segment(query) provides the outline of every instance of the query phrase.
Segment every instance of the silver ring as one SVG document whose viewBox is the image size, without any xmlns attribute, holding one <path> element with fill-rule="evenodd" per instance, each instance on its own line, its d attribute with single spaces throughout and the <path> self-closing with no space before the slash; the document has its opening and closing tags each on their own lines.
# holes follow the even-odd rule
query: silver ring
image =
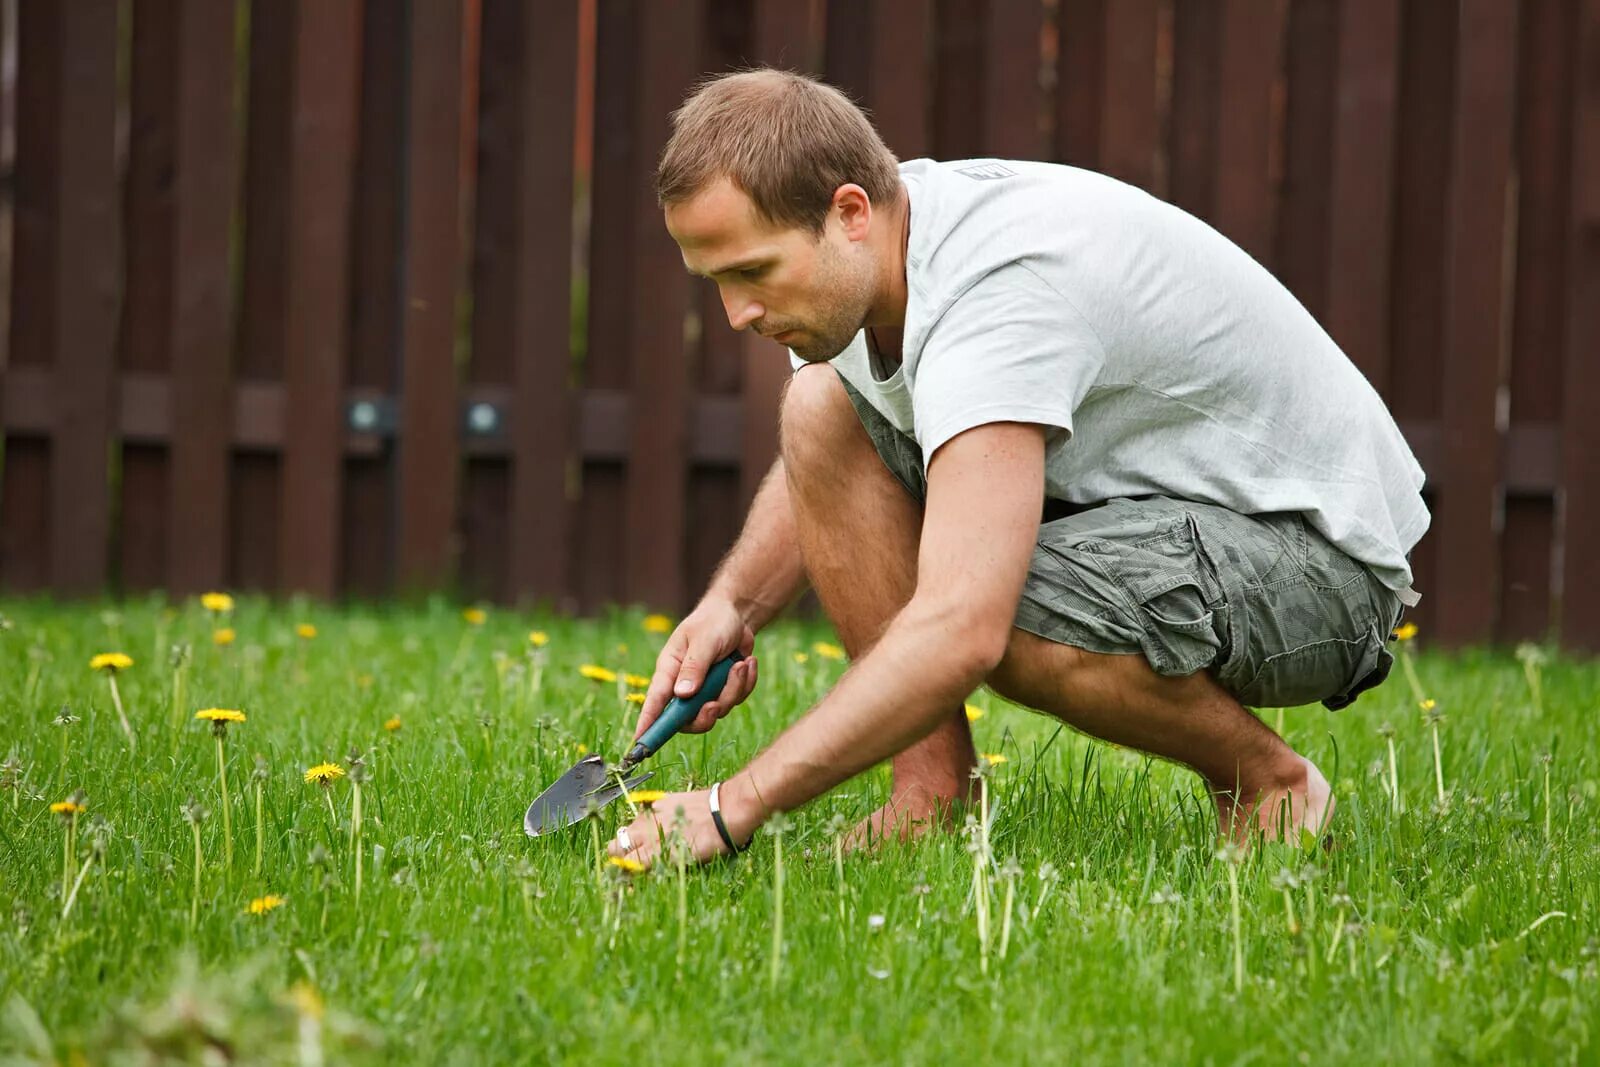
<svg viewBox="0 0 1600 1067">
<path fill-rule="evenodd" d="M 616 840 L 621 849 L 625 853 L 630 852 L 634 848 L 628 828 L 624 826 L 619 828 L 616 834 Z"/>
</svg>

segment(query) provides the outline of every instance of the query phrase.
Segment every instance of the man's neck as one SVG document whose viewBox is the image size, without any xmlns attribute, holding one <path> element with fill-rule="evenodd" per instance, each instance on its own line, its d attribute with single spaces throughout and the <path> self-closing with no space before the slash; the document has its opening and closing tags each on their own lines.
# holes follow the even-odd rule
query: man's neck
<svg viewBox="0 0 1600 1067">
<path fill-rule="evenodd" d="M 884 339 L 891 328 L 894 332 L 894 357 L 898 360 L 898 337 L 905 320 L 907 297 L 906 267 L 910 225 L 910 205 L 909 194 L 902 183 L 898 201 L 888 213 L 885 244 L 881 254 L 882 271 L 879 287 L 882 298 L 869 309 L 864 325 L 876 330 L 878 339 Z"/>
</svg>

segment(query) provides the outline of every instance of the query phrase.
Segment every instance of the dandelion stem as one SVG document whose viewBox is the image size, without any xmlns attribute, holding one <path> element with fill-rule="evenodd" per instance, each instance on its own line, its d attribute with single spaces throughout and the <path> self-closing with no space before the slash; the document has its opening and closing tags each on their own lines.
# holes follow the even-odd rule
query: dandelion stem
<svg viewBox="0 0 1600 1067">
<path fill-rule="evenodd" d="M 1291 894 L 1286 886 L 1283 891 L 1288 932 L 1292 936 L 1298 935 L 1300 928 L 1295 916 Z"/>
<path fill-rule="evenodd" d="M 68 818 L 66 831 L 63 840 L 63 860 L 62 893 L 66 894 L 68 890 L 74 858 L 74 842 L 76 818 L 76 814 L 70 814 Z"/>
<path fill-rule="evenodd" d="M 359 906 L 362 890 L 363 858 L 361 841 L 362 799 L 360 782 L 352 776 L 352 825 L 350 842 L 355 858 L 355 900 Z"/>
<path fill-rule="evenodd" d="M 181 730 L 183 695 L 183 667 L 181 663 L 173 668 L 172 707 L 172 747 L 175 752 L 179 734 Z"/>
<path fill-rule="evenodd" d="M 118 715 L 120 724 L 129 742 L 130 750 L 136 749 L 136 741 L 125 713 L 121 699 L 114 671 L 107 674 L 113 702 Z"/>
<path fill-rule="evenodd" d="M 1345 922 L 1345 911 L 1341 908 L 1332 926 L 1333 935 L 1325 956 L 1325 962 L 1331 965 L 1343 935 Z"/>
<path fill-rule="evenodd" d="M 1442 776 L 1442 761 L 1438 725 L 1435 721 L 1432 726 L 1432 735 L 1438 802 L 1442 807 L 1445 803 L 1445 791 Z"/>
<path fill-rule="evenodd" d="M 774 859 L 774 908 L 772 954 L 769 984 L 774 991 L 777 987 L 780 976 L 783 942 L 783 850 L 782 845 L 783 835 L 781 831 L 773 835 L 775 844 Z"/>
<path fill-rule="evenodd" d="M 216 736 L 217 755 L 225 840 L 225 868 L 231 872 L 232 853 L 231 830 L 231 807 L 226 777 L 223 739 L 220 733 Z"/>
<path fill-rule="evenodd" d="M 70 893 L 66 896 L 61 917 L 63 921 L 68 917 L 75 901 L 76 896 L 96 857 L 92 848 L 90 854 L 81 868 L 77 877 L 72 885 Z"/>
<path fill-rule="evenodd" d="M 1544 765 L 1543 783 L 1544 787 L 1544 806 L 1545 810 L 1544 829 L 1544 837 L 1547 842 L 1551 836 L 1551 811 L 1550 788 L 1550 762 L 1546 761 Z"/>
<path fill-rule="evenodd" d="M 255 784 L 255 817 L 256 839 L 255 859 L 253 875 L 259 877 L 262 865 L 263 845 L 263 791 L 262 784 L 258 779 Z"/>
<path fill-rule="evenodd" d="M 834 840 L 834 860 L 836 872 L 837 888 L 837 901 L 841 940 L 846 937 L 846 916 L 845 899 L 846 891 L 842 859 L 843 851 L 843 834 L 836 834 Z"/>
<path fill-rule="evenodd" d="M 1387 740 L 1390 777 L 1390 783 L 1393 811 L 1397 814 L 1403 811 L 1403 807 L 1398 780 L 1397 769 L 1396 750 L 1393 738 L 1391 735 Z"/>
<path fill-rule="evenodd" d="M 1403 643 L 1399 650 L 1399 656 L 1404 673 L 1415 700 L 1419 704 L 1426 698 L 1415 670 L 1411 655 Z"/>
<path fill-rule="evenodd" d="M 194 845 L 194 885 L 191 909 L 190 925 L 192 929 L 197 925 L 199 901 L 201 888 L 202 858 L 201 841 L 199 819 L 197 818 L 191 821 Z"/>
<path fill-rule="evenodd" d="M 680 835 L 680 841 L 676 849 L 678 930 L 676 970 L 681 979 L 686 952 L 686 926 L 687 908 L 686 885 L 686 858 L 687 848 Z"/>
<path fill-rule="evenodd" d="M 1227 866 L 1230 888 L 1230 904 L 1233 944 L 1235 994 L 1242 994 L 1244 975 L 1241 922 L 1238 883 L 1237 863 L 1229 862 Z"/>
<path fill-rule="evenodd" d="M 1003 906 L 1002 927 L 999 955 L 1002 960 L 1006 959 L 1008 952 L 1008 947 L 1011 930 L 1015 890 L 1015 876 L 1006 876 L 1006 888 Z"/>
<path fill-rule="evenodd" d="M 603 891 L 605 887 L 605 856 L 600 845 L 598 826 L 598 815 L 590 814 L 587 820 L 591 825 L 592 846 L 596 873 L 597 883 Z"/>
</svg>

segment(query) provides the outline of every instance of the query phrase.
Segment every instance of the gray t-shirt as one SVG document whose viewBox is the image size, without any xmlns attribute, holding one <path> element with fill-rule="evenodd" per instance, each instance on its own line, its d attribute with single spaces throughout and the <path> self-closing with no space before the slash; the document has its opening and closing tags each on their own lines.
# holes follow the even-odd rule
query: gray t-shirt
<svg viewBox="0 0 1600 1067">
<path fill-rule="evenodd" d="M 831 363 L 895 426 L 918 442 L 926 464 L 945 441 L 974 426 L 1005 420 L 1051 427 L 1046 450 L 1046 496 L 1085 505 L 1121 496 L 1161 495 L 1213 503 L 1241 513 L 1302 512 L 1317 530 L 1399 592 L 1411 586 L 1407 554 L 1430 522 L 1420 495 L 1424 475 L 1378 394 L 1294 296 L 1250 256 L 1202 221 L 1132 186 L 1092 172 L 1055 164 L 1002 160 L 935 161 L 918 158 L 899 167 L 912 204 L 906 271 L 908 296 L 900 365 L 885 378 L 873 371 L 863 333 Z"/>
</svg>

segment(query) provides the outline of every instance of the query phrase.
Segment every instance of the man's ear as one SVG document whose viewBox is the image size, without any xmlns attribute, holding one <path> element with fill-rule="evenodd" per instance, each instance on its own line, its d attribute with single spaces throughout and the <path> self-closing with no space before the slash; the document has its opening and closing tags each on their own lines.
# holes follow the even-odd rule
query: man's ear
<svg viewBox="0 0 1600 1067">
<path fill-rule="evenodd" d="M 873 211 L 869 196 L 862 187 L 854 183 L 842 184 L 835 192 L 831 206 L 831 215 L 837 219 L 846 239 L 857 242 L 864 240 L 870 228 Z"/>
</svg>

